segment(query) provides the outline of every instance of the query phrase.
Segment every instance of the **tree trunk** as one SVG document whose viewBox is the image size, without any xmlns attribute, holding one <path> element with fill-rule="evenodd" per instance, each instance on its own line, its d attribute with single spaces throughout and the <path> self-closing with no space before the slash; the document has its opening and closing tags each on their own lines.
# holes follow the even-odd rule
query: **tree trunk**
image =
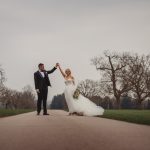
<svg viewBox="0 0 150 150">
<path fill-rule="evenodd" d="M 8 104 L 6 102 L 5 107 L 5 109 L 8 109 Z"/>
<path fill-rule="evenodd" d="M 141 100 L 137 100 L 136 105 L 137 110 L 138 109 L 142 109 L 142 101 Z"/>
<path fill-rule="evenodd" d="M 121 108 L 120 103 L 120 96 L 116 96 L 116 109 L 120 109 Z"/>
</svg>

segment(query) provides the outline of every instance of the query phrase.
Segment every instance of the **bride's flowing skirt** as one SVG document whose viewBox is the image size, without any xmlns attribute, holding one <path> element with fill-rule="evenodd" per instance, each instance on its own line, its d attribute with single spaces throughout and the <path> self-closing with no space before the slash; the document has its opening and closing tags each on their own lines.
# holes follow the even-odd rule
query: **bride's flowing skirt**
<svg viewBox="0 0 150 150">
<path fill-rule="evenodd" d="M 64 92 L 66 100 L 69 110 L 70 113 L 74 112 L 83 113 L 83 115 L 88 116 L 94 116 L 103 115 L 104 111 L 104 109 L 102 107 L 98 106 L 87 98 L 85 97 L 80 94 L 78 99 L 74 99 L 73 96 L 74 90 L 75 92 L 76 87 L 72 85 L 69 85 L 68 87 L 67 85 Z"/>
</svg>

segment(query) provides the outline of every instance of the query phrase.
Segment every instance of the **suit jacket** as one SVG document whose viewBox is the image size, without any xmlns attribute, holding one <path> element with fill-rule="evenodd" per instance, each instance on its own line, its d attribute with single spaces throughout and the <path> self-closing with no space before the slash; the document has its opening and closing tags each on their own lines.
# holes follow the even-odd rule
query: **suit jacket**
<svg viewBox="0 0 150 150">
<path fill-rule="evenodd" d="M 48 75 L 49 74 L 53 73 L 57 68 L 55 66 L 52 70 L 48 71 L 44 71 L 44 73 L 45 77 L 42 76 L 40 72 L 41 71 L 37 71 L 34 73 L 34 77 L 35 89 L 39 89 L 40 90 L 45 89 L 49 86 L 51 86 L 51 85 Z"/>
</svg>

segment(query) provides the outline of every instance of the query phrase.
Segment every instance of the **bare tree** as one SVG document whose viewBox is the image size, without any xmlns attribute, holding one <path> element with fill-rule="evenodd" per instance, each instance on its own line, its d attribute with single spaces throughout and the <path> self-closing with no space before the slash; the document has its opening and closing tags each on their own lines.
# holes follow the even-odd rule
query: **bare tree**
<svg viewBox="0 0 150 150">
<path fill-rule="evenodd" d="M 23 105 L 21 105 L 25 107 L 23 108 L 34 108 L 35 106 L 35 95 L 31 86 L 29 85 L 28 85 L 23 88 L 22 97 L 22 101 Z"/>
<path fill-rule="evenodd" d="M 5 76 L 5 74 L 4 70 L 1 66 L 0 64 L 0 85 L 1 87 L 6 79 Z"/>
<path fill-rule="evenodd" d="M 109 94 L 113 94 L 116 99 L 118 109 L 119 107 L 120 109 L 120 99 L 122 94 L 129 91 L 131 87 L 129 86 L 129 82 L 124 80 L 123 70 L 124 71 L 126 71 L 127 67 L 127 65 L 128 55 L 124 53 L 122 54 L 112 53 L 108 51 L 104 51 L 104 55 L 101 57 L 96 57 L 92 59 L 92 64 L 96 66 L 96 69 L 101 71 L 102 73 L 102 78 L 101 82 L 103 86 L 103 89 Z"/>
<path fill-rule="evenodd" d="M 0 99 L 1 102 L 7 110 L 8 106 L 11 106 L 11 102 L 12 98 L 11 99 L 12 93 L 12 91 L 6 87 L 4 85 L 3 87 L 2 85 L 1 90 L 0 96 L 1 94 Z"/>
<path fill-rule="evenodd" d="M 84 80 L 86 81 L 81 81 L 78 86 L 79 91 L 80 89 L 81 94 L 85 96 L 86 97 L 99 96 L 101 91 L 100 89 L 99 82 L 98 81 L 94 81 L 89 79 Z"/>
<path fill-rule="evenodd" d="M 140 108 L 141 108 L 141 104 L 146 98 L 150 97 L 150 55 L 144 55 L 140 56 L 137 54 L 130 56 L 130 59 L 128 61 L 128 73 L 126 77 L 126 79 L 129 83 L 130 82 L 132 88 L 131 90 L 133 94 L 133 98 L 135 98 L 137 103 L 137 107 Z"/>
</svg>

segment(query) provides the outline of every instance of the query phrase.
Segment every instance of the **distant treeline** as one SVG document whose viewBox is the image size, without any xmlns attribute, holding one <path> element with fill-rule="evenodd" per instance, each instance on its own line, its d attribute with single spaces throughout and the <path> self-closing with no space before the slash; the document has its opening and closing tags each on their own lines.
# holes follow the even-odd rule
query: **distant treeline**
<svg viewBox="0 0 150 150">
<path fill-rule="evenodd" d="M 67 103 L 66 105 L 66 100 L 64 94 L 63 92 L 63 94 L 59 94 L 53 97 L 52 102 L 49 107 L 51 109 L 59 109 L 68 110 Z"/>
<path fill-rule="evenodd" d="M 34 95 L 30 86 L 26 86 L 22 91 L 13 90 L 8 88 L 4 86 L 1 86 L 0 89 L 0 108 L 11 109 L 34 109 L 36 105 L 35 104 L 35 95 Z"/>
<path fill-rule="evenodd" d="M 88 97 L 89 99 L 99 106 L 101 106 L 106 109 L 117 109 L 117 104 L 115 100 L 115 98 L 111 98 L 107 96 L 103 97 L 103 98 L 99 96 L 94 96 L 92 97 Z M 49 108 L 54 109 L 59 109 L 68 110 L 67 103 L 66 105 L 66 100 L 64 94 L 61 94 L 54 96 L 52 102 L 49 107 Z M 125 94 L 122 98 L 121 96 L 121 101 L 120 108 L 123 109 L 135 109 L 137 108 L 136 101 L 126 95 Z M 150 109 L 150 100 L 147 100 L 143 102 L 141 108 L 146 109 Z"/>
<path fill-rule="evenodd" d="M 14 90 L 9 88 L 4 85 L 5 79 L 6 81 L 5 73 L 2 67 L 0 65 L 0 108 L 11 109 L 34 109 L 36 105 L 35 104 L 35 96 L 34 92 L 33 92 L 31 87 L 28 85 L 24 87 L 22 91 L 20 91 Z"/>
</svg>

